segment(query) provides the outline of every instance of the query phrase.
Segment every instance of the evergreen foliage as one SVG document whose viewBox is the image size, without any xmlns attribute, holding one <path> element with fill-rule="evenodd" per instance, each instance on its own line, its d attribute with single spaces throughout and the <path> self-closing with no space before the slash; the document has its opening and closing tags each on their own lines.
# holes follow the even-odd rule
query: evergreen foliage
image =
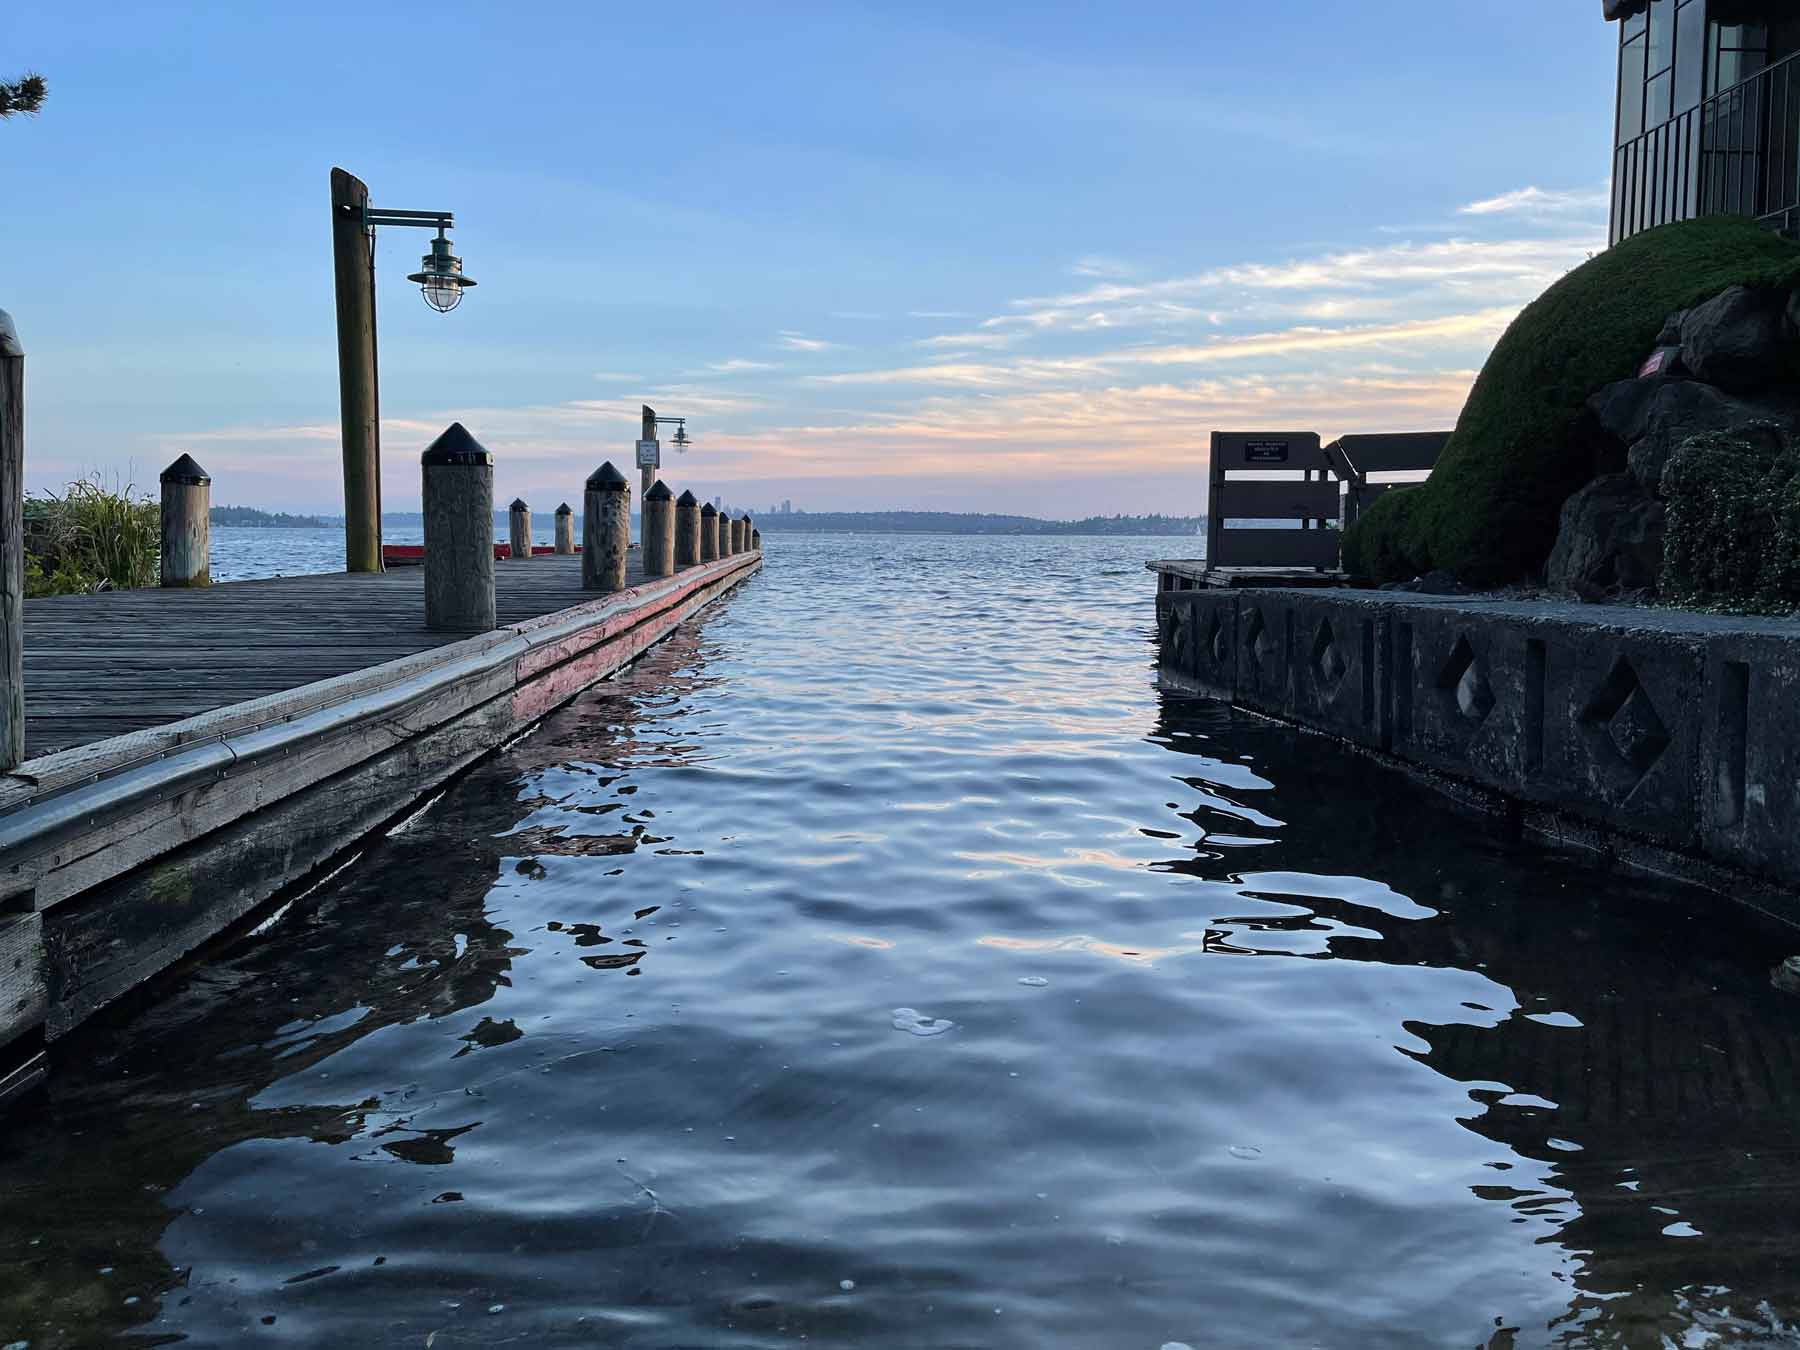
<svg viewBox="0 0 1800 1350">
<path fill-rule="evenodd" d="M 1675 603 L 1757 613 L 1788 613 L 1800 604 L 1800 456 L 1774 426 L 1742 436 L 1708 432 L 1691 438 L 1675 451 L 1663 473 L 1662 486 L 1667 503 L 1663 564 L 1658 582 L 1662 597 Z"/>
<path fill-rule="evenodd" d="M 43 77 L 34 73 L 27 73 L 15 82 L 0 81 L 0 118 L 21 114 L 34 114 L 39 110 L 47 94 L 47 85 Z"/>
<path fill-rule="evenodd" d="M 1346 535 L 1344 564 L 1354 575 L 1378 582 L 1402 580 L 1436 569 L 1447 569 L 1468 585 L 1489 586 L 1524 581 L 1540 570 L 1555 540 L 1562 503 L 1596 474 L 1599 439 L 1584 432 L 1585 398 L 1608 383 L 1631 376 L 1651 349 L 1667 316 L 1716 295 L 1732 285 L 1791 287 L 1800 281 L 1800 248 L 1744 218 L 1712 217 L 1665 226 L 1634 236 L 1569 272 L 1523 311 L 1503 335 L 1480 373 L 1436 468 L 1426 485 L 1382 497 Z"/>
</svg>

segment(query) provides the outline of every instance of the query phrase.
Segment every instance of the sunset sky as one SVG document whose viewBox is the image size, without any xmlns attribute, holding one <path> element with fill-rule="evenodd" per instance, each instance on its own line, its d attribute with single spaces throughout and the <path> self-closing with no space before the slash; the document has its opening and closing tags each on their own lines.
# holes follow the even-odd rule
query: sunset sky
<svg viewBox="0 0 1800 1350">
<path fill-rule="evenodd" d="M 377 241 L 385 496 L 390 511 L 417 507 L 419 450 L 448 422 L 461 419 L 497 456 L 497 494 L 554 506 L 604 458 L 629 461 L 641 401 L 689 418 L 695 449 L 664 458 L 669 481 L 743 505 L 1020 511 L 1049 516 L 1199 510 L 1211 428 L 1310 427 L 1325 433 L 1448 427 L 1489 346 L 1524 301 L 1604 244 L 1615 34 L 1590 0 L 1516 0 L 1502 8 L 1418 0 L 1032 4 L 397 5 L 222 6 L 198 22 L 185 6 L 12 6 L 0 18 L 0 79 L 39 69 L 52 90 L 41 116 L 0 123 L 0 306 L 13 314 L 28 354 L 27 487 L 42 490 L 94 469 L 147 484 L 183 450 L 213 473 L 215 503 L 341 512 L 327 176 L 336 163 L 367 180 L 377 207 L 454 210 L 456 250 L 479 285 L 451 316 L 433 314 L 408 282 L 430 235 L 385 228 Z"/>
</svg>

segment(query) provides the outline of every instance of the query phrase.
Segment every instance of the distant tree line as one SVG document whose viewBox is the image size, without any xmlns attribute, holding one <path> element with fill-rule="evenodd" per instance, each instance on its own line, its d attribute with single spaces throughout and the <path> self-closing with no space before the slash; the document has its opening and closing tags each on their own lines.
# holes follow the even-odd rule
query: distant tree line
<svg viewBox="0 0 1800 1350">
<path fill-rule="evenodd" d="M 910 511 L 878 512 L 808 512 L 754 517 L 757 527 L 766 531 L 987 534 L 998 535 L 1137 535 L 1192 536 L 1203 526 L 1203 516 L 1135 515 L 1095 516 L 1073 521 L 1049 520 L 1008 514 Z"/>
<path fill-rule="evenodd" d="M 315 516 L 262 511 L 254 508 L 227 505 L 211 507 L 209 513 L 210 524 L 223 526 L 274 528 L 323 528 L 326 522 Z"/>
</svg>

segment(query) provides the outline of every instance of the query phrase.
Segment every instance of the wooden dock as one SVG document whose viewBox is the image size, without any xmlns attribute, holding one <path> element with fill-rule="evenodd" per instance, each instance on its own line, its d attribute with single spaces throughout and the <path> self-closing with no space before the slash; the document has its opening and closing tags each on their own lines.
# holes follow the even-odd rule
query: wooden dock
<svg viewBox="0 0 1800 1350">
<path fill-rule="evenodd" d="M 310 878 L 455 773 L 626 662 L 758 568 L 761 554 L 751 550 L 646 580 L 634 556 L 626 590 L 604 595 L 582 589 L 579 555 L 500 563 L 495 582 L 498 628 L 469 638 L 425 629 L 422 569 L 315 576 L 27 601 L 24 612 L 27 760 L 0 778 L 0 1097 L 37 1068 L 35 1051 L 273 898 Z"/>
</svg>

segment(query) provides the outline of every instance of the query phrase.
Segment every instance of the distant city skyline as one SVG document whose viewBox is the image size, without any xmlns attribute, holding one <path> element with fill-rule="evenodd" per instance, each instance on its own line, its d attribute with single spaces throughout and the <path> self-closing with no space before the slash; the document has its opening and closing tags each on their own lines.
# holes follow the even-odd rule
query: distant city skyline
<svg viewBox="0 0 1800 1350">
<path fill-rule="evenodd" d="M 676 15 L 551 3 L 525 14 L 404 3 L 361 14 L 349 43 L 337 17 L 290 10 L 223 10 L 174 34 L 164 15 L 123 4 L 8 14 L 7 59 L 50 77 L 43 113 L 0 125 L 9 180 L 33 206 L 0 222 L 0 305 L 14 314 L 29 357 L 27 485 L 41 491 L 93 470 L 147 486 L 183 450 L 214 475 L 216 499 L 276 510 L 340 514 L 336 352 L 326 208 L 328 169 L 338 163 L 366 180 L 379 207 L 454 210 L 456 250 L 480 285 L 451 316 L 432 314 L 404 278 L 426 246 L 420 231 L 383 230 L 377 248 L 385 502 L 416 510 L 419 451 L 455 419 L 496 452 L 500 495 L 562 501 L 605 458 L 629 469 L 640 402 L 688 420 L 693 448 L 661 470 L 676 490 L 817 509 L 997 511 L 1056 517 L 1201 509 L 1206 434 L 1215 427 L 1299 426 L 1323 433 L 1448 426 L 1490 345 L 1521 305 L 1604 243 L 1617 36 L 1588 6 L 1521 0 L 1505 13 L 1396 0 L 1251 8 L 1206 0 L 1108 13 L 1059 4 L 831 11 L 698 5 Z M 506 97 L 465 104 L 457 78 L 475 72 Z M 415 59 L 423 28 L 457 64 Z"/>
</svg>

